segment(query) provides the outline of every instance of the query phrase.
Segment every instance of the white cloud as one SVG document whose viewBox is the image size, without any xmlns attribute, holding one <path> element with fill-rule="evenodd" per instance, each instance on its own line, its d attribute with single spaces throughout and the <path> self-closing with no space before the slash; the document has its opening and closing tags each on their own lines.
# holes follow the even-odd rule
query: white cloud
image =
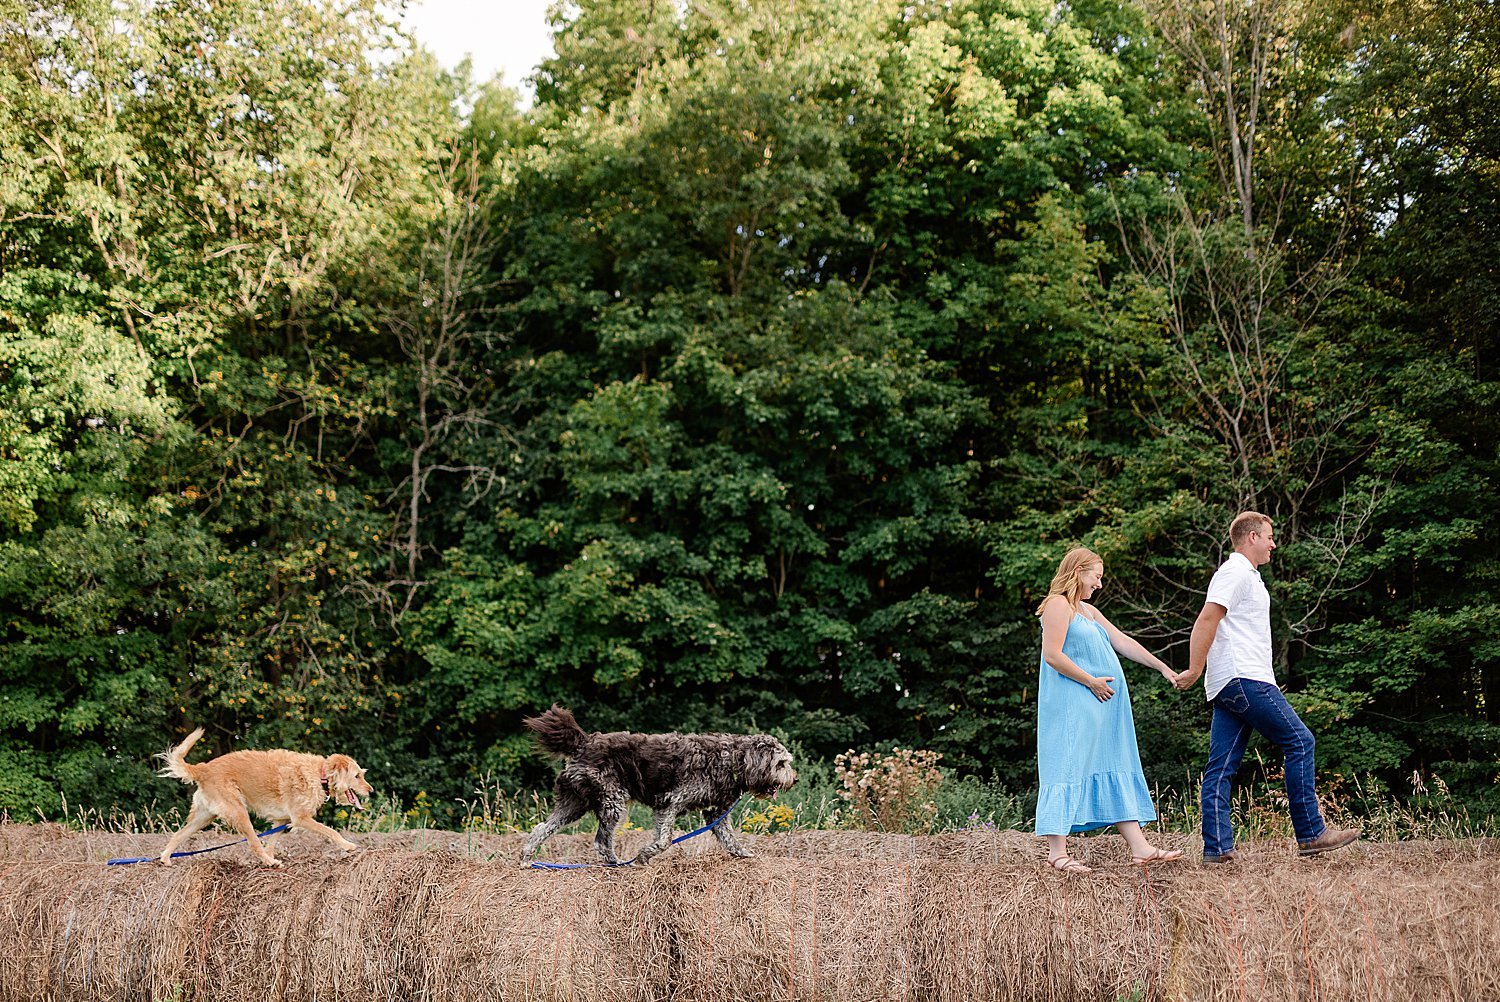
<svg viewBox="0 0 1500 1002">
<path fill-rule="evenodd" d="M 404 15 L 404 25 L 417 41 L 433 52 L 444 66 L 453 67 L 467 55 L 471 57 L 475 79 L 481 82 L 499 74 L 506 85 L 521 91 L 523 103 L 530 104 L 531 88 L 523 83 L 539 62 L 552 54 L 551 35 L 546 20 L 548 0 L 412 0 Z"/>
</svg>

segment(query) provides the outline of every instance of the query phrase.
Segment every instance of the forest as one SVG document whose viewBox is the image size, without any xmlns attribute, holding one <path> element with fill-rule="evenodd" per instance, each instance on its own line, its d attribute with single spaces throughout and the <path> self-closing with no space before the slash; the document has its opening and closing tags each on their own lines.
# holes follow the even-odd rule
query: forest
<svg viewBox="0 0 1500 1002">
<path fill-rule="evenodd" d="M 584 0 L 555 8 L 555 55 L 533 70 L 534 99 L 439 65 L 376 0 L 0 0 L 0 812 L 32 821 L 80 805 L 136 810 L 183 799 L 150 757 L 202 725 L 207 749 L 284 747 L 355 754 L 384 794 L 451 805 L 482 781 L 519 791 L 551 782 L 520 720 L 559 702 L 592 729 L 771 731 L 809 764 L 854 751 L 922 748 L 945 768 L 1023 797 L 1034 789 L 1040 598 L 1066 549 L 1088 544 L 1107 562 L 1100 609 L 1176 667 L 1237 510 L 1267 512 L 1281 546 L 1269 567 L 1279 680 L 1318 739 L 1319 771 L 1395 791 L 1436 777 L 1476 811 L 1500 809 L 1500 566 L 1491 525 L 1500 433 L 1500 6 L 1486 0 Z M 1207 747 L 1208 708 L 1146 672 L 1135 679 L 1134 713 L 1147 778 L 1190 795 Z"/>
</svg>

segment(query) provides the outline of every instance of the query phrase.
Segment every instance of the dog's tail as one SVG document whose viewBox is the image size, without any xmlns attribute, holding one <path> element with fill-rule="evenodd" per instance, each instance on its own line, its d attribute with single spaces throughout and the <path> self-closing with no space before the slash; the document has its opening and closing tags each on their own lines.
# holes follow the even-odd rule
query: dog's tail
<svg viewBox="0 0 1500 1002">
<path fill-rule="evenodd" d="M 163 761 L 163 766 L 157 773 L 164 777 L 175 778 L 185 783 L 195 783 L 194 767 L 185 761 L 185 756 L 198 740 L 202 737 L 204 731 L 201 727 L 194 730 L 177 746 L 155 756 Z"/>
<path fill-rule="evenodd" d="M 570 711 L 556 704 L 539 716 L 525 718 L 523 724 L 533 732 L 542 748 L 555 757 L 569 757 L 576 753 L 583 744 L 587 736 Z"/>
</svg>

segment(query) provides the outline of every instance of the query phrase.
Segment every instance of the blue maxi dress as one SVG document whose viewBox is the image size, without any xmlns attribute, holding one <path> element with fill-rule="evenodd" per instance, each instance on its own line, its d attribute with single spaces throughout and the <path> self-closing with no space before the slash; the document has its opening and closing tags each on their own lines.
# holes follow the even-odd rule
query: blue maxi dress
<svg viewBox="0 0 1500 1002">
<path fill-rule="evenodd" d="M 1079 612 L 1070 623 L 1062 648 L 1065 655 L 1091 675 L 1113 677 L 1114 696 L 1101 703 L 1086 686 L 1071 680 L 1042 661 L 1039 680 L 1037 749 L 1039 785 L 1035 832 L 1040 835 L 1079 833 L 1123 821 L 1149 822 L 1157 818 L 1142 771 L 1125 674 L 1102 626 Z"/>
</svg>

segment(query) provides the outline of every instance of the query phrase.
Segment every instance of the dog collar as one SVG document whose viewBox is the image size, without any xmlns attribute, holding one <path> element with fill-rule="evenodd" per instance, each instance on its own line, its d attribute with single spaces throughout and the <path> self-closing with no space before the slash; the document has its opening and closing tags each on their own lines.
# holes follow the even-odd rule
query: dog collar
<svg viewBox="0 0 1500 1002">
<path fill-rule="evenodd" d="M 320 779 L 323 791 L 325 795 L 331 795 L 329 783 L 328 769 L 325 762 L 321 767 L 320 772 Z"/>
</svg>

